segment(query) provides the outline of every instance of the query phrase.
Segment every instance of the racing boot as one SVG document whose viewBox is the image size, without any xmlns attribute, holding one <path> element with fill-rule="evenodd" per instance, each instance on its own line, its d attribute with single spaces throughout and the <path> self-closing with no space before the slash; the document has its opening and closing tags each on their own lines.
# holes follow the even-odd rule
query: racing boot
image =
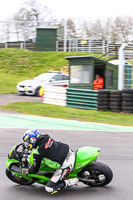
<svg viewBox="0 0 133 200">
<path fill-rule="evenodd" d="M 71 178 L 67 180 L 64 180 L 66 185 L 65 187 L 69 187 L 77 184 L 79 180 L 78 178 Z"/>
<path fill-rule="evenodd" d="M 65 180 L 61 182 L 54 188 L 48 187 L 49 182 L 45 187 L 46 191 L 52 194 L 54 194 L 61 190 L 61 189 L 72 186 L 77 184 L 79 180 L 78 178 L 71 178 L 67 180 Z"/>
</svg>

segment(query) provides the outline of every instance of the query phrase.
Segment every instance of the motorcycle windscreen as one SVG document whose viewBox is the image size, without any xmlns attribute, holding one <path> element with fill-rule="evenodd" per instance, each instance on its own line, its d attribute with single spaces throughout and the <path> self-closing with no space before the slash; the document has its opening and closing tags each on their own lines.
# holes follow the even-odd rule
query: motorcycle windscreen
<svg viewBox="0 0 133 200">
<path fill-rule="evenodd" d="M 11 159 L 13 159 L 18 160 L 18 156 L 17 158 L 15 151 L 16 146 L 15 144 L 8 155 L 8 158 Z"/>
</svg>

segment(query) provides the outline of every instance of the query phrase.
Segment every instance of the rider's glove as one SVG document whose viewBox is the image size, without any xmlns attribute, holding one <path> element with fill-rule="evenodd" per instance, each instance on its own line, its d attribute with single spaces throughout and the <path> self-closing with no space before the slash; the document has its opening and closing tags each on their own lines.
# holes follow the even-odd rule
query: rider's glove
<svg viewBox="0 0 133 200">
<path fill-rule="evenodd" d="M 22 174 L 27 175 L 28 175 L 28 168 L 22 168 L 21 170 Z"/>
</svg>

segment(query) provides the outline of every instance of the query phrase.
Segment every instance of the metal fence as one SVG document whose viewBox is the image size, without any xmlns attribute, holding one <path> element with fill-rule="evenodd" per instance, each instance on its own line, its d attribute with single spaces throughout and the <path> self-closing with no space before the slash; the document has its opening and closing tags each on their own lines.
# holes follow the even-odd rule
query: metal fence
<svg viewBox="0 0 133 200">
<path fill-rule="evenodd" d="M 31 41 L 32 42 L 28 41 L 28 42 L 21 41 L 19 42 L 12 42 L 0 43 L 0 49 L 5 48 L 13 48 L 24 49 L 35 50 L 35 43 Z"/>
<path fill-rule="evenodd" d="M 117 59 L 118 55 L 119 49 L 121 45 L 122 44 L 112 44 L 105 40 L 98 40 L 80 39 L 69 39 L 67 40 L 66 51 L 84 52 L 88 52 L 96 54 L 102 54 L 107 56 L 110 55 L 114 55 Z M 133 58 L 133 44 L 130 44 L 125 48 L 124 52 L 126 60 L 127 59 Z M 64 45 L 64 40 L 59 39 L 58 41 L 57 39 L 57 51 L 63 51 L 64 48 L 63 43 Z"/>
<path fill-rule="evenodd" d="M 0 21 L 0 48 L 24 48 L 28 49 L 35 50 L 36 32 L 36 30 L 39 26 L 39 28 L 50 27 L 57 27 L 58 29 L 57 33 L 56 50 L 59 51 L 66 51 L 85 52 L 89 52 L 97 54 L 101 54 L 112 55 L 118 56 L 118 51 L 121 44 L 112 44 L 105 40 L 92 40 L 88 38 L 68 38 L 67 31 L 67 27 L 66 20 L 61 20 L 63 21 L 48 22 L 38 21 L 40 22 L 28 21 Z M 125 58 L 130 59 L 128 58 L 133 58 L 133 44 L 129 44 L 125 49 Z"/>
<path fill-rule="evenodd" d="M 76 51 L 83 52 L 91 52 L 95 53 L 104 54 L 107 52 L 107 41 L 105 40 L 96 40 L 82 39 L 78 38 L 80 39 L 67 39 L 66 51 L 74 51 L 78 52 Z M 64 40 L 62 39 L 58 39 L 57 42 L 57 51 L 62 51 L 64 47 Z"/>
<path fill-rule="evenodd" d="M 66 51 L 72 52 L 90 52 L 90 53 L 106 55 L 107 58 L 109 54 L 110 55 L 114 55 L 117 59 L 118 55 L 118 52 L 121 45 L 122 44 L 108 44 L 108 42 L 104 40 L 92 40 L 74 39 L 69 39 L 67 40 Z M 30 40 L 28 41 L 10 42 L 0 43 L 0 48 L 18 48 L 23 49 L 23 48 L 31 50 L 36 50 L 36 46 L 35 41 Z M 126 47 L 124 51 L 125 57 L 127 59 L 132 59 L 133 57 L 133 44 L 129 44 L 128 47 Z M 56 46 L 56 51 L 64 51 L 64 40 L 62 39 L 57 39 Z"/>
</svg>

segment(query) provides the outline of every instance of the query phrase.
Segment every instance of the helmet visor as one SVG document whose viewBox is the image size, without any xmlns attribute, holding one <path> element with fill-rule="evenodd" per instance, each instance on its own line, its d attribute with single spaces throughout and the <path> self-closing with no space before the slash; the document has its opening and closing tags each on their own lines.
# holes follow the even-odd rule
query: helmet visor
<svg viewBox="0 0 133 200">
<path fill-rule="evenodd" d="M 27 148 L 30 142 L 30 140 L 28 139 L 23 141 L 25 142 L 24 143 Z"/>
</svg>

